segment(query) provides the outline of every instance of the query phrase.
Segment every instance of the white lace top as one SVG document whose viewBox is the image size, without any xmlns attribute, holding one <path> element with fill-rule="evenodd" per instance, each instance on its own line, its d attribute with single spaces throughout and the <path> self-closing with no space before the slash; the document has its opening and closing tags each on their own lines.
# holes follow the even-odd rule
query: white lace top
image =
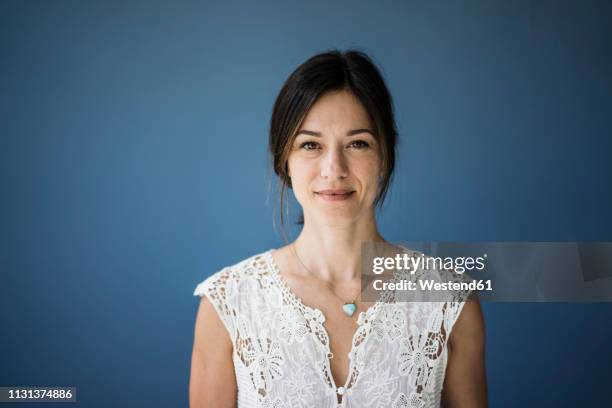
<svg viewBox="0 0 612 408">
<path fill-rule="evenodd" d="M 385 291 L 376 303 L 359 315 L 349 357 L 349 370 L 346 384 L 336 384 L 331 374 L 329 336 L 324 326 L 325 316 L 320 310 L 307 306 L 293 293 L 280 274 L 271 253 L 271 249 L 218 271 L 196 287 L 194 295 L 208 297 L 228 330 L 233 344 L 233 357 L 238 393 L 238 407 L 295 408 L 369 407 L 416 408 L 439 406 L 447 361 L 447 339 L 469 293 L 458 292 L 452 302 L 393 302 L 394 292 Z"/>
</svg>

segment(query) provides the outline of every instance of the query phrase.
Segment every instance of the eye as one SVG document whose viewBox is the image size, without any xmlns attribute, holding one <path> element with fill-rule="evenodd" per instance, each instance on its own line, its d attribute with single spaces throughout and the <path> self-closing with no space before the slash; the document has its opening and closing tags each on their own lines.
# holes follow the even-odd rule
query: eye
<svg viewBox="0 0 612 408">
<path fill-rule="evenodd" d="M 363 140 L 358 140 L 351 142 L 349 146 L 358 149 L 364 149 L 370 147 L 369 143 Z"/>
<path fill-rule="evenodd" d="M 311 141 L 307 141 L 301 144 L 300 145 L 300 149 L 309 150 L 315 150 L 320 148 L 318 143 Z"/>
</svg>

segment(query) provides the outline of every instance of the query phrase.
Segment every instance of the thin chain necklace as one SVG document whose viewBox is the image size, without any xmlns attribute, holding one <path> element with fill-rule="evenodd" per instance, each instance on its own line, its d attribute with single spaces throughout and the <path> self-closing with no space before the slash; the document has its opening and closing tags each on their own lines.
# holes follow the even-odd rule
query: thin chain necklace
<svg viewBox="0 0 612 408">
<path fill-rule="evenodd" d="M 343 302 L 342 310 L 347 317 L 351 317 L 357 309 L 357 302 L 356 304 L 357 297 L 361 293 L 361 289 L 349 302 L 344 302 L 343 299 L 336 295 L 329 285 L 330 284 L 325 284 L 329 288 L 331 293 L 337 298 Z M 314 276 L 310 270 L 304 264 L 299 256 L 295 247 L 295 242 L 292 242 L 291 247 L 295 255 L 299 262 L 306 271 L 312 276 Z"/>
</svg>

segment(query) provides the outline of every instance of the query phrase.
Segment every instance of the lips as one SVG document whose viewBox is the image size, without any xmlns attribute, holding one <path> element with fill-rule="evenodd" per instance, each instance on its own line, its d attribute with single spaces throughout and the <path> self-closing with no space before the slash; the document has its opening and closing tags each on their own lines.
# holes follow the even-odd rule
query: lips
<svg viewBox="0 0 612 408">
<path fill-rule="evenodd" d="M 352 190 L 344 189 L 330 189 L 326 190 L 322 190 L 315 193 L 325 195 L 346 195 L 351 193 L 355 191 Z"/>
<path fill-rule="evenodd" d="M 319 197 L 327 201 L 342 201 L 347 199 L 355 192 L 354 190 L 340 189 L 330 189 L 326 190 L 322 190 L 314 193 Z"/>
</svg>

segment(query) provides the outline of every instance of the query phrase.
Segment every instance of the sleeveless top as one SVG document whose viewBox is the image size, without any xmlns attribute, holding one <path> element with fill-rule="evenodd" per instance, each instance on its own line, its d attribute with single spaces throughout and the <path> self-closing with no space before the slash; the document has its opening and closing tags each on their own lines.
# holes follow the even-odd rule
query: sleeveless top
<svg viewBox="0 0 612 408">
<path fill-rule="evenodd" d="M 336 384 L 331 373 L 329 336 L 324 326 L 325 316 L 320 310 L 306 305 L 295 295 L 280 274 L 270 249 L 220 270 L 198 284 L 193 295 L 205 296 L 209 299 L 229 333 L 233 346 L 233 361 L 237 385 L 237 407 L 293 408 L 372 407 L 412 408 L 439 407 L 447 362 L 447 340 L 470 291 L 455 292 L 450 301 L 394 302 L 394 291 L 383 291 L 376 303 L 358 315 L 357 326 L 349 356 L 349 373 L 345 384 Z"/>
</svg>

